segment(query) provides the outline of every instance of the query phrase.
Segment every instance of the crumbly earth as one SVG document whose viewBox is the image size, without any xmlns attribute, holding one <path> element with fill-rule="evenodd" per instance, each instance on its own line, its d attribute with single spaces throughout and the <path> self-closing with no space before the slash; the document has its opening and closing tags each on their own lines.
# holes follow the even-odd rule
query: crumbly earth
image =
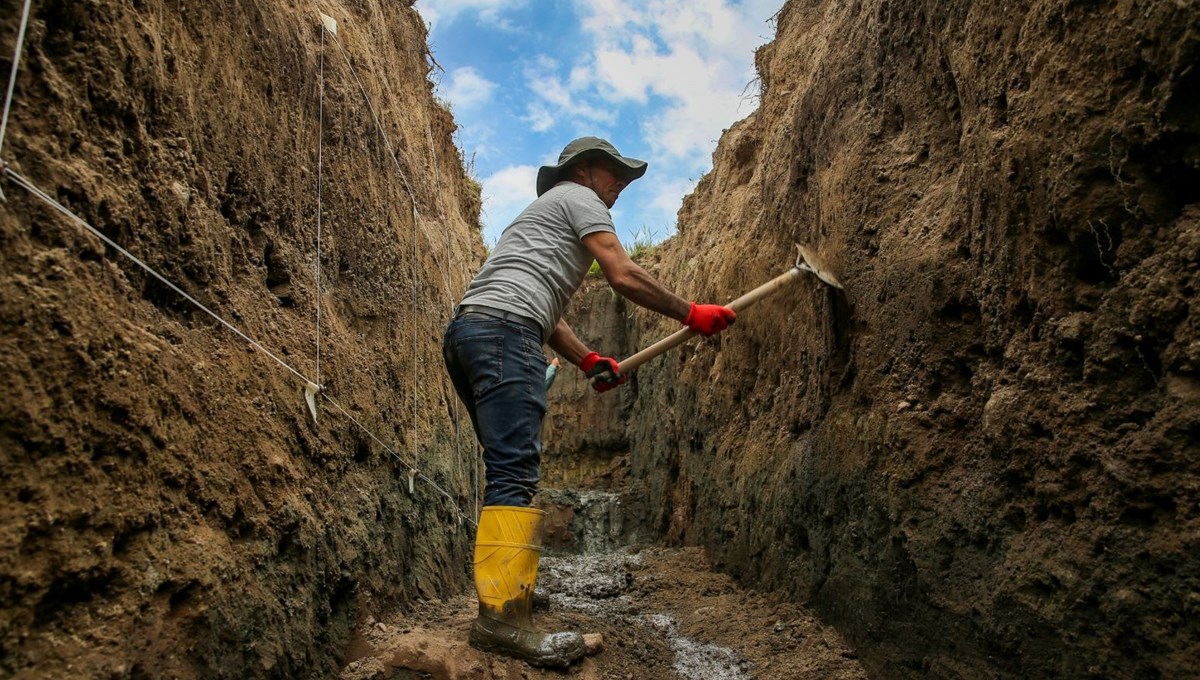
<svg viewBox="0 0 1200 680">
<path fill-rule="evenodd" d="M 424 24 L 407 2 L 322 0 L 320 7 L 339 21 L 338 43 L 326 39 L 323 112 L 320 98 L 321 24 L 312 2 L 236 2 L 49 2 L 35 1 L 3 159 L 108 236 L 307 376 L 317 379 L 317 306 L 320 301 L 320 379 L 333 399 L 380 442 L 322 398 L 315 424 L 301 394 L 304 383 L 78 226 L 56 215 L 9 181 L 0 213 L 0 511 L 0 677 L 329 677 L 340 669 L 340 654 L 362 612 L 463 590 L 471 536 L 454 518 L 473 509 L 474 447 L 467 430 L 456 439 L 454 400 L 440 365 L 440 330 L 482 251 L 477 225 L 479 204 L 452 144 L 453 118 L 432 98 Z M 23 2 L 0 2 L 4 82 Z M 321 283 L 317 282 L 317 170 L 322 173 Z M 386 127 L 396 159 L 376 130 L 359 79 Z M 415 460 L 423 475 L 409 492 L 408 468 Z M 323 116 L 323 159 L 318 168 L 318 130 Z"/>
</svg>

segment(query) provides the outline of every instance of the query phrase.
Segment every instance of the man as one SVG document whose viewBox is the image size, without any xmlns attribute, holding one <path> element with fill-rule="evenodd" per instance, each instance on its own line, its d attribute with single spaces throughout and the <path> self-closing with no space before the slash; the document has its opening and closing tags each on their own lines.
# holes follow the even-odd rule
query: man
<svg viewBox="0 0 1200 680">
<path fill-rule="evenodd" d="M 480 613 L 470 633 L 470 644 L 485 651 L 503 653 L 539 666 L 567 666 L 584 654 L 583 638 L 576 632 L 541 633 L 530 621 L 540 548 L 543 512 L 529 507 L 539 479 L 541 421 L 546 411 L 544 343 L 593 379 L 593 387 L 601 393 L 626 382 L 614 360 L 588 348 L 560 316 L 595 259 L 613 289 L 636 304 L 678 320 L 699 333 L 711 336 L 736 320 L 734 310 L 718 305 L 697 305 L 670 292 L 630 259 L 617 237 L 609 211 L 626 185 L 645 174 L 646 162 L 621 156 L 608 141 L 588 136 L 568 143 L 555 165 L 539 168 L 536 199 L 503 233 L 491 255 L 471 283 L 444 335 L 444 360 L 457 393 L 466 406 L 484 453 L 487 480 L 484 504 L 477 530 L 474 561 Z"/>
</svg>

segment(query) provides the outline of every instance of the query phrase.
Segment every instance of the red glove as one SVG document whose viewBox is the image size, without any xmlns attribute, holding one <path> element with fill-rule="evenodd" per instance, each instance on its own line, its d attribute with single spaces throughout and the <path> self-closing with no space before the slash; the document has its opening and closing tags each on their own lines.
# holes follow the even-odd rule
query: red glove
<svg viewBox="0 0 1200 680">
<path fill-rule="evenodd" d="M 688 315 L 684 323 L 691 330 L 706 336 L 710 336 L 733 324 L 736 319 L 736 312 L 730 308 L 714 304 L 697 304 L 693 302 Z"/>
<path fill-rule="evenodd" d="M 592 386 L 597 392 L 602 393 L 614 388 L 626 382 L 627 377 L 618 372 L 618 363 L 612 357 L 603 357 L 596 352 L 589 352 L 580 362 L 579 366 L 592 381 Z"/>
</svg>

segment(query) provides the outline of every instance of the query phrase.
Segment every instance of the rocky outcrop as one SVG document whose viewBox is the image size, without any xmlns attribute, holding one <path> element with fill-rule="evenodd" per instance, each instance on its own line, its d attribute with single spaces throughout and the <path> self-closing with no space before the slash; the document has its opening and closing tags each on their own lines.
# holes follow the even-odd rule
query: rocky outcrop
<svg viewBox="0 0 1200 680">
<path fill-rule="evenodd" d="M 1200 361 L 1197 291 L 1200 281 L 1199 11 L 1190 3 L 811 2 L 789 1 L 777 17 L 777 38 L 759 52 L 761 109 L 725 133 L 708 174 L 680 212 L 678 235 L 658 250 L 657 274 L 693 299 L 728 300 L 787 268 L 796 240 L 817 248 L 847 285 L 843 297 L 809 279 L 743 315 L 733 330 L 645 365 L 622 395 L 634 476 L 647 483 L 658 526 L 671 540 L 707 546 L 718 566 L 749 582 L 810 602 L 845 633 L 879 677 L 1186 677 L 1198 671 Z M 676 328 L 638 310 L 629 334 L 637 348 Z"/>
<path fill-rule="evenodd" d="M 335 672 L 351 627 L 367 610 L 465 588 L 469 532 L 454 521 L 456 507 L 469 508 L 474 475 L 469 425 L 457 441 L 450 423 L 456 404 L 441 369 L 440 330 L 482 248 L 477 228 L 479 204 L 451 140 L 453 120 L 432 98 L 424 24 L 407 3 L 322 1 L 321 8 L 340 22 L 338 42 L 325 38 L 323 107 L 319 95 L 322 36 L 319 17 L 310 3 L 182 3 L 36 2 L 3 156 L 14 168 L 303 374 L 315 380 L 320 305 L 320 382 L 364 430 L 324 399 L 315 425 L 302 399 L 303 382 L 97 239 L 52 212 L 9 181 L 0 215 L 0 361 L 7 384 L 0 406 L 0 675 L 7 677 L 325 677 Z M 21 3 L 6 3 L 3 54 L 10 55 Z M 317 288 L 317 170 L 322 174 L 321 282 Z M 368 94 L 391 142 L 385 145 L 361 90 Z M 409 491 L 408 469 L 413 460 L 424 474 Z M 318 119 L 323 117 L 323 159 L 318 168 Z"/>
</svg>

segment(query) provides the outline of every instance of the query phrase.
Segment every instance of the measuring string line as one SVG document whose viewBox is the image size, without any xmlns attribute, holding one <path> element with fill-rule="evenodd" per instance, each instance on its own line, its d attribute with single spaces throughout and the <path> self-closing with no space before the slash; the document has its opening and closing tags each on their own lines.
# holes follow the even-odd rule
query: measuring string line
<svg viewBox="0 0 1200 680">
<path fill-rule="evenodd" d="M 382 124 L 373 101 L 352 63 L 348 51 L 334 32 L 332 36 L 347 67 L 358 86 L 377 129 L 396 168 L 397 173 L 410 196 L 414 226 L 422 235 L 428 243 L 435 262 L 440 270 L 447 302 L 452 308 L 453 304 L 449 272 L 449 250 L 447 249 L 445 265 L 440 261 L 434 248 L 434 241 L 422 222 L 413 189 L 399 162 L 397 154 Z M 418 297 L 418 280 L 415 275 L 419 257 L 417 242 L 413 239 L 413 263 L 414 267 L 413 290 L 414 305 Z M 418 411 L 418 392 L 414 390 L 412 410 L 415 418 Z M 412 335 L 413 355 L 417 355 L 417 334 L 415 328 Z M 324 33 L 328 30 L 322 29 L 322 50 L 325 43 Z M 430 142 L 432 151 L 432 137 L 430 132 Z"/>
<path fill-rule="evenodd" d="M 323 166 L 323 118 L 325 33 L 327 32 L 323 26 L 321 32 L 319 80 L 318 153 L 316 237 L 315 288 L 316 336 L 316 375 L 318 385 L 321 377 L 320 363 L 321 355 L 321 328 L 320 324 L 321 294 L 321 254 L 322 214 Z"/>
<path fill-rule="evenodd" d="M 14 53 L 12 69 L 10 75 L 2 118 L 0 122 L 0 151 L 2 151 L 16 83 L 19 67 L 20 58 L 23 51 L 23 44 L 30 14 L 31 0 L 25 0 L 23 12 Z"/>
<path fill-rule="evenodd" d="M 95 236 L 140 267 L 145 271 L 269 357 L 307 384 L 314 384 L 309 379 L 270 351 L 154 270 L 148 265 L 40 189 L 29 180 L 6 164 L 0 164 L 0 173 L 10 178 L 16 184 Z M 339 404 L 322 391 L 323 396 L 354 423 L 393 456 L 452 502 L 456 499 L 422 473 L 409 464 L 393 449 L 387 445 Z M 453 507 L 461 520 L 465 517 L 457 508 Z"/>
<path fill-rule="evenodd" d="M 373 432 L 360 423 L 348 410 L 323 391 L 322 396 L 346 417 L 357 425 L 377 443 L 412 471 L 420 478 L 431 486 L 453 503 L 452 507 L 461 520 L 464 520 L 474 526 L 475 522 L 463 514 L 457 507 L 457 502 L 455 498 L 414 466 L 405 461 L 401 455 L 376 436 Z"/>
<path fill-rule="evenodd" d="M 436 251 L 433 247 L 434 241 L 419 219 L 415 193 L 399 162 L 397 154 L 381 122 L 371 98 L 350 59 L 348 51 L 341 42 L 339 36 L 333 35 L 333 41 L 338 47 L 343 59 L 360 89 L 372 118 L 390 156 L 405 187 L 409 194 L 412 206 L 414 225 L 420 232 L 430 246 L 430 250 L 441 271 L 447 299 L 453 298 L 449 282 L 447 270 L 448 266 L 443 266 L 438 257 Z"/>
</svg>

